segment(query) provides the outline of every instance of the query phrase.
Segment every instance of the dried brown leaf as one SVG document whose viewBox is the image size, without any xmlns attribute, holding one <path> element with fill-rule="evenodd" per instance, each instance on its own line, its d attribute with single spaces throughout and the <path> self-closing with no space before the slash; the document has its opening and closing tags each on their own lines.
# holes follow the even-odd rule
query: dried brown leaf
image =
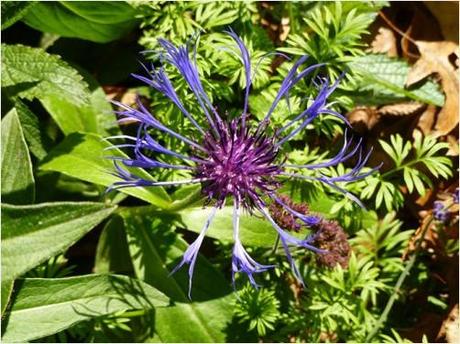
<svg viewBox="0 0 460 344">
<path fill-rule="evenodd" d="M 397 43 L 395 35 L 392 30 L 385 27 L 380 27 L 377 34 L 371 44 L 370 52 L 375 53 L 383 53 L 390 57 L 397 57 L 398 55 L 397 47 Z"/>
<path fill-rule="evenodd" d="M 452 42 L 445 41 L 441 42 L 436 42 L 416 41 L 415 43 L 421 55 L 420 59 L 412 67 L 407 77 L 406 85 L 409 86 L 420 81 L 430 75 L 437 74 L 441 79 L 441 84 L 446 97 L 445 105 L 438 115 L 433 134 L 436 136 L 446 135 L 456 127 L 458 123 L 459 81 L 457 71 L 451 63 L 449 57 L 454 54 L 459 57 L 458 45 Z"/>
<path fill-rule="evenodd" d="M 417 124 L 417 128 L 421 130 L 421 132 L 425 135 L 429 135 L 432 131 L 432 129 L 436 121 L 436 115 L 437 109 L 435 105 L 428 105 L 425 110 L 419 118 Z"/>
<path fill-rule="evenodd" d="M 357 107 L 347 114 L 347 117 L 350 123 L 357 132 L 363 133 L 372 129 L 376 125 L 379 120 L 379 115 L 377 112 L 375 107 Z"/>
<path fill-rule="evenodd" d="M 425 105 L 417 102 L 403 102 L 401 103 L 392 104 L 388 105 L 385 105 L 381 107 L 377 110 L 379 114 L 384 115 L 401 116 L 414 114 L 422 109 Z"/>
</svg>

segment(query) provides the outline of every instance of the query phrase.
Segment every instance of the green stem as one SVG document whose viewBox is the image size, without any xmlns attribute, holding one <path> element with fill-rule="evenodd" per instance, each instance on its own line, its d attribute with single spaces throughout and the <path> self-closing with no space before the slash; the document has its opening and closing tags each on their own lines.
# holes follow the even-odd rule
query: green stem
<svg viewBox="0 0 460 344">
<path fill-rule="evenodd" d="M 385 179 L 384 178 L 405 168 L 413 165 L 419 162 L 422 162 L 419 160 L 413 160 L 398 167 L 392 170 L 388 171 L 380 176 L 381 179 Z"/>
<path fill-rule="evenodd" d="M 386 321 L 389 313 L 391 310 L 394 303 L 399 295 L 401 287 L 404 281 L 409 274 L 415 262 L 420 249 L 427 231 L 434 219 L 433 215 L 431 215 L 428 221 L 422 230 L 422 232 L 418 242 L 417 243 L 413 254 L 408 261 L 404 270 L 399 277 L 395 286 L 392 294 L 385 307 L 383 312 L 380 317 L 373 329 L 366 338 L 365 342 L 370 342 L 377 333 L 381 327 Z M 454 204 L 450 204 L 443 209 L 447 210 Z"/>
</svg>

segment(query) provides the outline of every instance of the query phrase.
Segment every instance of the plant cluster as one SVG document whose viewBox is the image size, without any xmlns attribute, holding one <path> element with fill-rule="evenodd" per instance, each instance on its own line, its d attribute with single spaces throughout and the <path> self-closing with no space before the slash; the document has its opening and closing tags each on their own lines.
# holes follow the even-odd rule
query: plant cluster
<svg viewBox="0 0 460 344">
<path fill-rule="evenodd" d="M 407 100 L 442 107 L 446 98 L 435 79 L 427 78 L 408 88 L 404 83 L 411 67 L 405 60 L 365 51 L 378 13 L 391 5 L 387 2 L 216 2 L 200 1 L 178 2 L 21 2 L 3 1 L 2 6 L 2 252 L 2 337 L 3 341 L 106 342 L 407 342 L 403 331 L 427 310 L 443 315 L 449 310 L 453 289 L 434 280 L 430 271 L 435 261 L 452 262 L 458 258 L 458 194 L 450 190 L 434 204 L 434 192 L 453 182 L 456 164 L 446 153 L 451 148 L 442 137 L 416 132 L 380 133 L 377 139 L 356 133 L 346 114 L 357 106 L 382 106 Z M 243 111 L 247 106 L 248 122 L 256 128 L 270 112 L 270 126 L 263 126 L 264 145 L 271 149 L 269 137 L 284 142 L 279 151 L 284 174 L 280 174 L 273 203 L 262 217 L 251 213 L 256 207 L 249 206 L 237 216 L 239 238 L 234 237 L 235 214 L 239 209 L 223 199 L 215 215 L 211 203 L 203 208 L 205 196 L 212 201 L 217 189 L 205 184 L 171 184 L 175 181 L 213 176 L 221 154 L 219 143 L 209 133 L 204 143 L 217 151 L 212 157 L 194 153 L 192 145 L 200 139 L 200 128 L 212 129 L 201 108 L 217 112 L 226 122 L 215 128 L 219 135 L 250 151 L 253 138 L 238 136 Z M 186 46 L 204 92 L 191 88 L 186 73 L 168 62 L 168 41 L 175 47 Z M 212 158 L 213 168 L 154 168 L 176 165 L 183 156 L 207 163 Z M 283 141 L 285 130 L 301 118 L 299 131 Z M 190 262 L 194 285 L 189 299 L 190 270 L 174 268 Z M 208 94 L 210 107 L 200 105 L 196 94 Z M 321 115 L 305 117 L 304 109 L 321 108 Z M 196 122 L 190 121 L 175 99 L 173 93 Z M 417 204 L 424 204 L 425 217 L 420 219 L 414 209 L 421 210 Z M 296 80 L 295 68 L 301 73 L 311 67 L 311 72 Z M 246 65 L 251 64 L 249 97 L 247 71 Z M 170 135 L 161 122 L 182 136 Z M 418 296 L 429 300 L 422 306 L 416 304 Z M 249 62 L 240 46 L 247 47 Z M 170 149 L 174 154 L 157 155 Z"/>
</svg>

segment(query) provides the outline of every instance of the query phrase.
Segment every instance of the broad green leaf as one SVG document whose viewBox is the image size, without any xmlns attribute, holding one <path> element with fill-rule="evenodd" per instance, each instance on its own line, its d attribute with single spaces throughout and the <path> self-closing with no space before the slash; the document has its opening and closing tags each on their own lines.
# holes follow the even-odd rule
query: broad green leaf
<svg viewBox="0 0 460 344">
<path fill-rule="evenodd" d="M 192 289 L 192 302 L 187 301 L 188 287 L 188 266 L 184 267 L 173 275 L 169 276 L 173 268 L 180 262 L 188 244 L 184 241 L 171 229 L 172 225 L 170 217 L 147 212 L 146 207 L 123 210 L 120 214 L 123 219 L 136 277 L 152 285 L 176 301 L 173 306 L 157 310 L 155 320 L 155 331 L 162 342 L 225 342 L 224 330 L 232 318 L 231 302 L 232 296 L 230 284 L 223 276 L 221 272 L 215 269 L 203 258 L 199 256 L 195 265 Z"/>
<path fill-rule="evenodd" d="M 162 307 L 168 305 L 168 299 L 154 288 L 142 282 L 124 276 L 108 275 L 89 275 L 75 277 L 55 279 L 30 279 L 16 280 L 17 289 L 11 309 L 8 313 L 8 317 L 2 338 L 3 342 L 24 342 L 39 338 L 59 332 L 81 321 L 105 315 L 124 310 L 139 309 L 147 311 L 156 307 Z"/>
<path fill-rule="evenodd" d="M 171 307 L 158 309 L 156 313 L 155 330 L 162 342 L 186 342 L 219 343 L 226 342 L 227 334 L 224 332 L 231 322 L 233 314 L 232 299 L 234 298 L 230 295 L 223 298 L 203 302 L 183 303 L 177 303 Z M 214 281 L 207 281 L 212 285 Z"/>
<path fill-rule="evenodd" d="M 86 83 L 82 82 L 82 77 L 71 67 L 58 56 L 49 54 L 41 49 L 17 45 L 8 45 L 2 44 L 2 86 L 6 91 L 7 95 L 30 99 L 37 98 L 42 100 L 52 96 L 57 96 L 65 98 L 69 101 L 77 105 L 83 105 L 88 104 L 90 94 L 89 94 Z"/>
<path fill-rule="evenodd" d="M 115 214 L 106 225 L 103 230 L 99 239 L 96 254 L 94 271 L 97 273 L 121 273 L 125 274 L 133 271 L 129 250 L 127 242 L 122 218 Z"/>
<path fill-rule="evenodd" d="M 14 279 L 53 256 L 65 250 L 112 213 L 115 207 L 106 207 L 103 203 L 77 202 L 63 202 L 61 203 L 46 203 L 24 206 L 2 205 L 2 226 L 1 237 L 2 241 L 1 262 L 2 269 L 1 273 L 2 279 Z"/>
<path fill-rule="evenodd" d="M 1 285 L 1 312 L 2 318 L 3 320 L 3 315 L 5 310 L 8 305 L 8 302 L 10 298 L 13 289 L 14 281 L 12 280 L 3 280 L 2 278 Z"/>
<path fill-rule="evenodd" d="M 111 159 L 104 158 L 107 156 L 118 156 L 127 157 L 122 152 L 116 149 L 112 149 L 108 151 L 103 150 L 111 146 L 108 142 L 104 141 L 100 136 L 93 134 L 74 133 L 66 137 L 64 141 L 51 151 L 40 166 L 41 170 L 59 172 L 75 178 L 96 184 L 108 187 L 120 179 L 112 175 L 115 169 Z M 167 193 L 160 187 L 154 187 L 146 188 L 134 187 L 132 188 L 122 188 L 120 191 L 141 199 L 154 205 L 161 208 L 167 208 L 170 204 L 170 199 Z M 152 180 L 152 177 L 145 171 L 138 168 L 131 170 L 144 179 Z"/>
<path fill-rule="evenodd" d="M 124 210 L 119 213 L 123 219 L 128 242 L 136 274 L 140 278 L 151 284 L 172 298 L 182 302 L 187 301 L 188 285 L 188 276 L 185 269 L 170 277 L 170 273 L 176 264 L 180 262 L 182 255 L 188 247 L 187 243 L 180 239 L 174 231 L 173 216 L 148 211 L 147 207 L 138 207 L 128 210 Z M 229 285 L 220 272 L 216 271 L 205 259 L 199 258 L 196 263 L 192 293 L 193 300 L 197 301 L 220 297 L 230 292 Z M 213 286 L 209 285 L 208 280 L 213 280 Z"/>
<path fill-rule="evenodd" d="M 64 37 L 72 37 L 89 40 L 94 42 L 103 43 L 112 41 L 125 35 L 133 29 L 137 21 L 135 15 L 136 13 L 133 7 L 123 1 L 107 1 L 102 3 L 85 1 L 79 2 L 55 1 L 57 2 L 41 2 L 31 9 L 23 19 L 26 24 L 40 31 L 57 34 Z"/>
<path fill-rule="evenodd" d="M 99 134 L 103 136 L 119 133 L 116 119 L 111 106 L 107 100 L 105 94 L 94 78 L 90 74 L 83 70 L 79 70 L 80 74 L 84 77 L 84 81 L 89 85 L 89 103 L 84 105 L 78 105 L 59 95 L 50 95 L 40 101 L 56 122 L 65 135 L 75 132 L 90 132 Z"/>
<path fill-rule="evenodd" d="M 50 144 L 50 140 L 44 133 L 44 129 L 41 125 L 38 118 L 24 103 L 17 99 L 15 102 L 15 107 L 17 111 L 18 117 L 22 127 L 24 134 L 25 140 L 27 141 L 30 152 L 34 155 L 40 160 L 47 155 L 47 148 Z"/>
<path fill-rule="evenodd" d="M 34 185 L 35 185 L 30 157 L 16 109 L 12 109 L 1 121 L 1 145 L 1 189 L 2 201 L 14 204 L 25 204 L 33 202 L 35 195 Z"/>
<path fill-rule="evenodd" d="M 1 1 L 1 31 L 9 27 L 22 18 L 26 14 L 30 7 L 38 3 L 34 1 Z"/>
<path fill-rule="evenodd" d="M 444 102 L 444 96 L 439 87 L 435 82 L 429 80 L 420 85 L 415 88 L 406 88 L 405 83 L 410 67 L 407 62 L 393 58 L 378 54 L 367 54 L 362 56 L 353 58 L 349 65 L 352 70 L 362 75 L 363 79 L 360 90 L 367 91 L 372 91 L 378 94 L 391 95 L 401 98 L 407 98 L 422 102 L 439 106 L 443 106 Z"/>
<path fill-rule="evenodd" d="M 253 216 L 242 213 L 240 220 L 240 236 L 243 244 L 262 247 L 263 246 L 267 247 L 272 246 L 276 238 L 276 231 L 272 227 L 269 222 L 261 218 L 261 216 Z M 220 240 L 229 241 L 233 241 L 233 226 L 232 222 L 233 216 L 233 207 L 227 206 L 218 211 L 209 228 L 207 236 Z M 199 233 L 210 214 L 212 207 L 196 207 L 194 208 L 188 208 L 183 210 L 178 213 L 181 218 L 181 222 L 184 227 L 192 231 Z"/>
</svg>

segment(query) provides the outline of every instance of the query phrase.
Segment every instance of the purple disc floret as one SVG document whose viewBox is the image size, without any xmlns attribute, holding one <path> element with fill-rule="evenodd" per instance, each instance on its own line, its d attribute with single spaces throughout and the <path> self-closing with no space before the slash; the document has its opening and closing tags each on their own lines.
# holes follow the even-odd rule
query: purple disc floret
<svg viewBox="0 0 460 344">
<path fill-rule="evenodd" d="M 195 58 L 191 58 L 190 45 L 177 46 L 161 38 L 159 43 L 163 50 L 160 56 L 161 65 L 147 70 L 147 75 L 132 75 L 137 79 L 149 85 L 172 102 L 197 130 L 197 139 L 185 136 L 162 123 L 150 113 L 138 99 L 136 108 L 117 102 L 112 102 L 119 107 L 119 122 L 137 122 L 138 128 L 136 136 L 121 135 L 112 138 L 124 138 L 127 142 L 113 147 L 131 148 L 133 153 L 130 158 L 115 157 L 115 174 L 120 180 L 111 185 L 110 189 L 129 187 L 169 186 L 199 183 L 206 205 L 212 206 L 212 210 L 198 237 L 188 248 L 173 273 L 185 264 L 189 265 L 189 287 L 191 288 L 193 272 L 199 249 L 216 213 L 231 198 L 233 205 L 233 231 L 234 242 L 232 262 L 233 282 L 237 273 L 242 272 L 246 274 L 253 285 L 258 286 L 253 275 L 268 270 L 272 265 L 263 265 L 252 259 L 242 244 L 239 234 L 239 223 L 241 210 L 254 214 L 258 213 L 269 221 L 277 233 L 281 244 L 297 278 L 302 281 L 301 274 L 295 265 L 289 246 L 302 247 L 318 254 L 326 253 L 322 249 L 315 247 L 312 237 L 302 239 L 290 234 L 270 216 L 269 205 L 275 203 L 277 207 L 283 207 L 288 215 L 296 219 L 291 223 L 300 223 L 308 227 L 317 225 L 321 219 L 317 216 L 308 216 L 290 207 L 287 201 L 277 193 L 284 180 L 292 178 L 318 181 L 360 203 L 356 196 L 343 189 L 343 184 L 361 179 L 374 172 L 377 168 L 362 172 L 370 153 L 363 155 L 360 140 L 353 146 L 346 134 L 343 147 L 336 156 L 329 160 L 307 165 L 289 165 L 281 155 L 282 146 L 292 139 L 317 117 L 323 114 L 335 116 L 348 123 L 342 115 L 329 109 L 327 99 L 338 85 L 338 80 L 331 85 L 328 79 L 319 84 L 318 95 L 307 108 L 281 128 L 268 131 L 273 111 L 283 98 L 289 99 L 289 90 L 323 64 L 311 65 L 301 68 L 309 60 L 307 56 L 300 57 L 282 82 L 275 99 L 259 123 L 253 120 L 248 103 L 253 72 L 251 66 L 250 55 L 243 42 L 233 31 L 229 30 L 229 34 L 239 50 L 247 79 L 242 114 L 234 119 L 222 118 L 211 102 L 201 83 Z M 175 67 L 183 78 L 196 99 L 197 108 L 189 109 L 181 102 L 165 69 L 165 63 Z M 188 171 L 190 179 L 172 181 L 154 181 L 141 178 L 135 174 L 135 168 L 154 169 L 174 169 Z M 189 148 L 188 153 L 180 153 L 171 148 L 164 147 L 155 138 L 154 131 L 168 135 L 180 141 Z M 357 163 L 350 172 L 337 176 L 323 175 L 322 169 L 334 166 L 356 156 Z M 301 174 L 302 169 L 316 172 L 316 176 Z M 161 161 L 164 156 L 169 156 L 175 163 Z M 197 116 L 200 110 L 204 116 Z"/>
</svg>

